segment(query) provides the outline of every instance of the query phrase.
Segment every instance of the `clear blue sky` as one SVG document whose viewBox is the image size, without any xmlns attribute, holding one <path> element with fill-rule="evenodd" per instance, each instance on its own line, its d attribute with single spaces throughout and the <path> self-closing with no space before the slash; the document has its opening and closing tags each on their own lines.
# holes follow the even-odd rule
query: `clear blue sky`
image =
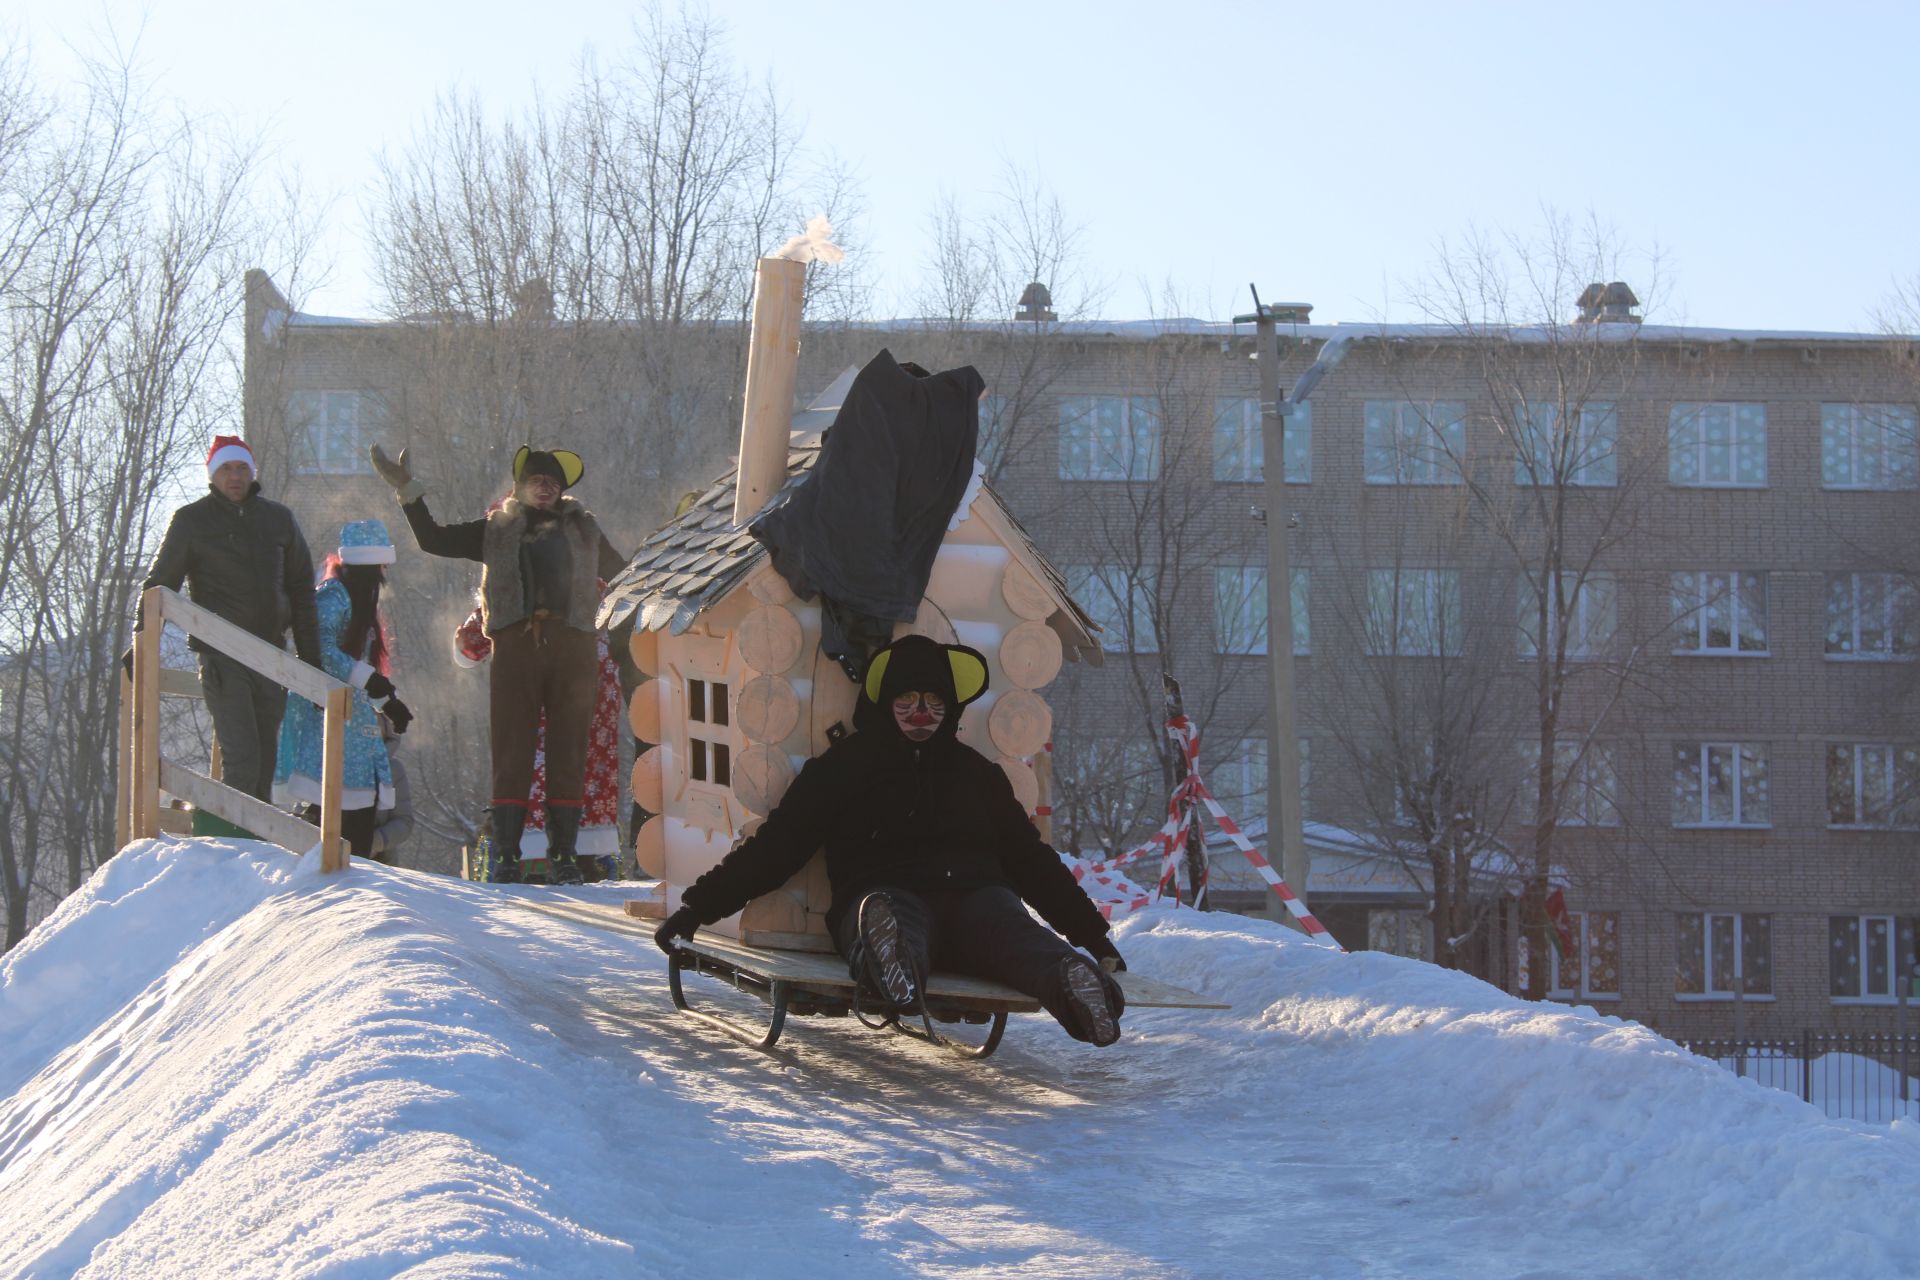
<svg viewBox="0 0 1920 1280">
<path fill-rule="evenodd" d="M 1164 3 L 977 0 L 950 5 L 845 0 L 819 6 L 714 0 L 741 65 L 772 73 L 815 148 L 833 150 L 863 177 L 872 273 L 896 302 L 904 298 L 924 249 L 929 212 L 943 188 L 966 201 L 994 186 L 1009 159 L 1041 175 L 1086 230 L 1095 272 L 1112 280 L 1108 317 L 1143 317 L 1170 281 L 1195 312 L 1218 318 L 1246 308 L 1249 279 L 1268 297 L 1311 301 L 1319 320 L 1411 319 L 1403 287 L 1469 226 L 1535 228 L 1543 206 L 1602 216 L 1631 247 L 1660 250 L 1667 294 L 1660 320 L 1757 328 L 1866 329 L 1896 279 L 1920 274 L 1913 54 L 1920 45 L 1920 5 L 1909 3 L 1612 3 L 1576 7 L 1513 3 Z M 347 0 L 300 6 L 229 0 L 29 0 L 0 18 L 0 32 L 27 37 L 44 80 L 64 74 L 69 44 L 97 48 L 106 27 L 141 33 L 140 60 L 165 95 L 269 137 L 310 186 L 338 195 L 328 247 L 337 265 L 314 310 L 365 315 L 376 307 L 362 248 L 364 203 L 380 148 L 399 148 L 442 90 L 475 91 L 502 113 L 524 107 L 537 84 L 560 91 L 581 51 L 627 46 L 633 0 Z"/>
</svg>

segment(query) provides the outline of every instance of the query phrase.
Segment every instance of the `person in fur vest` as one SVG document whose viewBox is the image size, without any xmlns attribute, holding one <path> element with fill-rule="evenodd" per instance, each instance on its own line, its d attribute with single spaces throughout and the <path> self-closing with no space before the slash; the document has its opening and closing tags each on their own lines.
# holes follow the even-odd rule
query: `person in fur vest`
<svg viewBox="0 0 1920 1280">
<path fill-rule="evenodd" d="M 626 559 L 610 544 L 587 507 L 565 494 L 584 474 L 584 462 L 571 451 L 519 449 L 512 464 L 513 494 L 498 510 L 480 519 L 447 525 L 437 523 L 426 506 L 424 485 L 412 475 L 408 450 L 392 460 L 377 443 L 369 449 L 375 470 L 394 488 L 420 549 L 429 554 L 481 563 L 484 631 L 494 645 L 490 672 L 491 818 L 496 880 L 517 883 L 521 838 L 526 823 L 541 716 L 546 717 L 546 813 L 548 884 L 577 884 L 584 878 L 575 858 L 584 802 L 588 740 L 601 675 L 594 622 L 601 583 L 625 567 Z"/>
<path fill-rule="evenodd" d="M 596 635 L 599 658 L 599 689 L 591 726 L 585 780 L 585 802 L 575 855 L 587 884 L 615 877 L 620 849 L 618 810 L 620 796 L 619 729 L 624 720 L 619 667 L 613 657 L 606 631 Z M 544 881 L 547 871 L 545 721 L 540 726 L 526 826 L 522 836 L 521 869 L 525 881 Z M 494 646 L 486 634 L 484 612 L 477 605 L 454 632 L 453 659 L 461 669 L 473 669 L 491 660 Z"/>
</svg>

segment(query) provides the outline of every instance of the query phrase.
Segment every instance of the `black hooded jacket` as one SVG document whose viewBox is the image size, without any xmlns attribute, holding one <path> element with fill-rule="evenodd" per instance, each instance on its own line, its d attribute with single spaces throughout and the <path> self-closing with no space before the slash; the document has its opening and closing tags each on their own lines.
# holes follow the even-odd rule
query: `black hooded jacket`
<svg viewBox="0 0 1920 1280">
<path fill-rule="evenodd" d="M 1084 947 L 1108 935 L 1108 924 L 1049 845 L 1040 838 L 999 766 L 956 739 L 960 713 L 943 647 L 921 637 L 906 637 L 889 648 L 892 658 L 878 703 L 861 694 L 855 714 L 856 732 L 807 763 L 763 825 L 684 892 L 683 901 L 705 924 L 719 920 L 786 882 L 823 845 L 833 895 L 827 923 L 837 932 L 840 919 L 868 890 L 883 887 L 930 892 L 1009 886 L 1072 944 Z M 912 689 L 940 692 L 949 710 L 932 739 L 915 744 L 901 733 L 888 706 L 895 693 Z"/>
</svg>

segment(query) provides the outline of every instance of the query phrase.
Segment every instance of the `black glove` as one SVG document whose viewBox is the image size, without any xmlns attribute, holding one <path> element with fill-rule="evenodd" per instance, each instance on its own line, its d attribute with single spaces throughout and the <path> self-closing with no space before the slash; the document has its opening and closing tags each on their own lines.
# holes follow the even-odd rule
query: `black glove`
<svg viewBox="0 0 1920 1280">
<path fill-rule="evenodd" d="M 676 955 L 675 938 L 691 939 L 701 922 L 692 908 L 684 906 L 668 916 L 662 925 L 654 934 L 656 945 L 669 956 Z"/>
<path fill-rule="evenodd" d="M 1125 961 L 1112 942 L 1110 936 L 1103 936 L 1087 946 L 1088 952 L 1101 963 L 1102 967 L 1108 974 L 1127 970 Z"/>
<path fill-rule="evenodd" d="M 396 697 L 389 697 L 380 709 L 392 725 L 395 734 L 400 735 L 405 733 L 414 716 L 408 707 Z"/>
<path fill-rule="evenodd" d="M 370 674 L 364 686 L 365 691 L 370 699 L 377 700 L 391 698 L 395 693 L 395 687 L 390 678 L 376 671 Z"/>
</svg>

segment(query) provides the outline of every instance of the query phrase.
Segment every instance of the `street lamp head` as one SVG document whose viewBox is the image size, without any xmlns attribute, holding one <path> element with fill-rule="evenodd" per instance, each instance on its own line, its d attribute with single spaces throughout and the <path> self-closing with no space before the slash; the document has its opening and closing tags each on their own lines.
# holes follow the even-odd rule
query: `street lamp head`
<svg viewBox="0 0 1920 1280">
<path fill-rule="evenodd" d="M 1353 340 L 1353 335 L 1343 334 L 1330 339 L 1322 345 L 1312 365 L 1300 375 L 1287 399 L 1289 404 L 1296 405 L 1306 399 L 1320 380 L 1335 368 L 1345 356 Z"/>
</svg>

